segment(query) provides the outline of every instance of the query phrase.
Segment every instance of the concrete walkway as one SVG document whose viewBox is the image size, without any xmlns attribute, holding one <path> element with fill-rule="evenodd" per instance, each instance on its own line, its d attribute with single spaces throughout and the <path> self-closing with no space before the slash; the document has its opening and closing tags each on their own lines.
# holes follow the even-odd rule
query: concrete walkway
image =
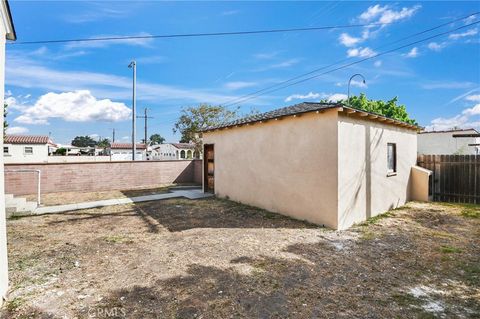
<svg viewBox="0 0 480 319">
<path fill-rule="evenodd" d="M 31 215 L 47 214 L 52 213 L 57 213 L 85 209 L 133 203 L 159 200 L 182 197 L 185 197 L 189 199 L 199 199 L 213 196 L 213 194 L 205 193 L 200 189 L 194 188 L 196 189 L 189 188 L 184 189 L 178 188 L 180 189 L 172 189 L 170 193 L 140 196 L 136 197 L 112 199 L 77 203 L 73 204 L 39 207 L 34 210 Z"/>
</svg>

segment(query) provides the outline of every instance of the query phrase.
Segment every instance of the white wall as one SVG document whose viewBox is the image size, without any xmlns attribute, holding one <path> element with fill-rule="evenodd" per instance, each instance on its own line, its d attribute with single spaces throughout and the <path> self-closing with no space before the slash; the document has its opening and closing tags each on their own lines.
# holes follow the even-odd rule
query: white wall
<svg viewBox="0 0 480 319">
<path fill-rule="evenodd" d="M 131 150 L 113 149 L 111 151 L 111 160 L 114 161 L 131 161 L 132 159 L 132 152 Z M 144 150 L 141 151 L 137 150 L 136 153 L 135 159 L 138 160 L 146 160 L 146 151 Z"/>
<path fill-rule="evenodd" d="M 339 164 L 338 177 L 339 229 L 345 229 L 356 223 L 361 222 L 369 218 L 405 204 L 409 197 L 411 169 L 416 163 L 417 155 L 417 133 L 413 130 L 369 120 L 341 115 L 338 122 Z M 395 143 L 397 155 L 397 171 L 395 175 L 387 176 L 387 143 Z"/>
<path fill-rule="evenodd" d="M 156 153 L 153 159 L 158 160 L 171 160 L 180 159 L 180 152 L 177 148 L 170 144 L 159 144 L 161 145 L 156 145 L 155 148 Z"/>
<path fill-rule="evenodd" d="M 9 147 L 9 153 L 4 155 L 4 163 L 40 163 L 48 161 L 48 145 L 44 144 L 4 144 L 4 147 Z M 25 147 L 32 147 L 34 153 L 30 154 L 26 154 L 24 150 Z"/>
<path fill-rule="evenodd" d="M 476 155 L 478 151 L 478 147 L 468 146 L 468 144 L 476 144 L 480 143 L 480 138 L 454 138 L 453 134 L 469 134 L 478 133 L 474 130 L 469 130 L 467 131 L 437 132 L 422 133 L 418 135 L 418 154 L 437 155 Z"/>
<path fill-rule="evenodd" d="M 4 187 L 4 174 L 3 155 L 0 162 L 0 304 L 1 304 L 8 288 L 8 272 L 7 249 L 6 226 L 5 204 Z M 0 23 L 0 99 L 4 102 L 4 84 L 5 62 L 5 41 L 6 32 L 4 23 Z M 4 22 L 5 20 L 5 12 L 2 5 L 1 14 Z M 3 147 L 3 134 L 0 134 L 0 143 Z M 0 111 L 1 117 L 3 120 L 3 106 Z"/>
</svg>

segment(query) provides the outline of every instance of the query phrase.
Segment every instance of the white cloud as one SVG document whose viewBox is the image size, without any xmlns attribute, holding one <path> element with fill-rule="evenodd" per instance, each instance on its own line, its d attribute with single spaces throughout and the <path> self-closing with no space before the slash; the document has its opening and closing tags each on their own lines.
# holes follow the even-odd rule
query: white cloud
<svg viewBox="0 0 480 319">
<path fill-rule="evenodd" d="M 68 43 L 64 46 L 66 49 L 91 48 L 103 48 L 108 47 L 114 45 L 120 45 L 139 46 L 146 47 L 150 46 L 154 39 L 148 37 L 152 34 L 145 32 L 141 32 L 136 34 L 126 35 L 115 35 L 109 34 L 97 35 L 89 38 L 89 39 L 100 38 L 120 38 L 109 40 L 81 41 Z M 135 38 L 120 39 L 129 36 L 139 37 Z"/>
<path fill-rule="evenodd" d="M 341 100 L 345 100 L 347 99 L 347 95 L 346 94 L 336 93 L 334 94 L 333 94 L 328 97 L 327 98 L 328 101 L 337 102 Z"/>
<path fill-rule="evenodd" d="M 293 59 L 286 60 L 276 64 L 271 65 L 270 68 L 284 68 L 292 66 L 298 63 L 299 63 L 300 59 L 295 58 Z"/>
<path fill-rule="evenodd" d="M 471 108 L 468 108 L 463 111 L 462 114 L 469 116 L 480 115 L 480 104 L 477 104 Z"/>
<path fill-rule="evenodd" d="M 9 134 L 15 135 L 16 134 L 24 134 L 29 132 L 28 128 L 19 126 L 12 126 L 14 127 L 9 127 L 6 129 L 6 133 Z"/>
<path fill-rule="evenodd" d="M 14 121 L 26 124 L 48 124 L 49 118 L 59 118 L 66 121 L 75 122 L 100 121 L 110 121 L 114 122 L 130 119 L 131 110 L 125 104 L 112 101 L 108 99 L 98 100 L 87 90 L 77 90 L 79 91 L 61 93 L 59 94 L 51 92 L 41 96 L 34 105 L 29 107 L 22 111 L 22 115 L 18 116 Z"/>
<path fill-rule="evenodd" d="M 277 56 L 279 52 L 277 51 L 273 51 L 275 52 L 267 52 L 254 54 L 253 57 L 257 59 L 271 59 Z"/>
<path fill-rule="evenodd" d="M 285 102 L 291 102 L 292 100 L 299 99 L 305 100 L 308 99 L 319 99 L 325 97 L 325 94 L 323 93 L 317 93 L 309 92 L 309 93 L 305 95 L 299 94 L 295 94 L 288 96 L 285 100 Z"/>
<path fill-rule="evenodd" d="M 469 95 L 464 98 L 468 101 L 479 102 L 480 102 L 480 94 L 475 94 L 473 95 Z"/>
<path fill-rule="evenodd" d="M 440 43 L 434 42 L 430 42 L 427 46 L 429 49 L 438 52 L 440 51 L 447 46 L 447 43 L 445 42 Z"/>
<path fill-rule="evenodd" d="M 473 36 L 477 34 L 478 34 L 478 29 L 474 28 L 476 29 L 471 29 L 466 31 L 462 33 L 453 33 L 449 35 L 449 39 L 457 40 L 458 39 L 465 37 Z"/>
<path fill-rule="evenodd" d="M 351 86 L 356 87 L 362 88 L 366 88 L 368 87 L 367 84 L 362 81 L 358 80 L 352 79 L 351 84 Z"/>
<path fill-rule="evenodd" d="M 405 7 L 397 11 L 393 9 L 388 5 L 382 6 L 378 4 L 369 8 L 359 16 L 360 20 L 364 22 L 383 23 L 391 23 L 408 18 L 414 15 L 421 7 L 419 4 L 409 8 Z"/>
<path fill-rule="evenodd" d="M 469 24 L 476 20 L 477 19 L 477 15 L 472 15 L 464 19 L 464 21 L 465 25 Z"/>
<path fill-rule="evenodd" d="M 290 102 L 296 99 L 305 100 L 310 100 L 315 99 L 319 100 L 324 99 L 328 101 L 335 102 L 337 102 L 341 100 L 346 100 L 348 95 L 339 93 L 332 94 L 330 93 L 319 93 L 309 92 L 309 93 L 305 95 L 299 94 L 295 94 L 288 96 L 285 100 L 285 102 Z"/>
<path fill-rule="evenodd" d="M 465 109 L 459 114 L 450 118 L 445 118 L 441 117 L 433 119 L 430 125 L 426 126 L 426 130 L 445 130 L 455 128 L 480 128 L 480 103 L 475 105 L 470 108 Z"/>
<path fill-rule="evenodd" d="M 463 82 L 447 81 L 443 82 L 439 81 L 441 82 L 434 82 L 426 83 L 422 85 L 422 88 L 427 89 L 464 89 L 472 87 L 475 84 L 471 82 Z"/>
<path fill-rule="evenodd" d="M 38 88 L 57 92 L 60 91 L 90 90 L 94 96 L 108 98 L 113 96 L 117 99 L 131 99 L 131 77 L 119 76 L 110 74 L 80 71 L 60 70 L 45 67 L 32 60 L 12 55 L 7 62 L 6 69 L 6 84 L 24 88 Z M 140 81 L 137 86 L 137 94 L 138 100 L 149 101 L 186 101 L 190 103 L 218 103 L 236 98 L 236 96 L 212 93 L 208 90 L 192 88 L 183 88 L 162 84 Z"/>
<path fill-rule="evenodd" d="M 95 140 L 99 138 L 99 134 L 94 133 L 94 134 L 87 135 L 89 136 L 89 137 Z"/>
<path fill-rule="evenodd" d="M 126 141 L 131 139 L 131 136 L 125 136 L 121 137 L 121 140 Z"/>
<path fill-rule="evenodd" d="M 223 16 L 228 16 L 235 15 L 241 12 L 239 11 L 241 10 L 226 10 L 228 11 L 224 11 L 220 14 Z"/>
<path fill-rule="evenodd" d="M 348 33 L 342 33 L 339 37 L 339 39 L 340 43 L 347 47 L 351 47 L 363 41 L 363 38 L 354 37 L 349 35 Z"/>
<path fill-rule="evenodd" d="M 374 62 L 374 66 L 378 68 L 379 67 L 382 65 L 382 61 L 380 60 L 378 60 Z"/>
<path fill-rule="evenodd" d="M 376 55 L 378 53 L 368 47 L 363 48 L 361 47 L 357 48 L 354 48 L 347 50 L 347 53 L 348 57 L 371 57 Z"/>
<path fill-rule="evenodd" d="M 255 82 L 235 81 L 233 82 L 227 82 L 224 86 L 226 89 L 233 90 L 241 89 L 255 86 L 258 84 Z"/>
<path fill-rule="evenodd" d="M 414 58 L 418 56 L 419 54 L 418 49 L 419 48 L 415 47 L 413 48 L 409 51 L 409 52 L 404 55 L 405 57 L 410 58 Z"/>
</svg>

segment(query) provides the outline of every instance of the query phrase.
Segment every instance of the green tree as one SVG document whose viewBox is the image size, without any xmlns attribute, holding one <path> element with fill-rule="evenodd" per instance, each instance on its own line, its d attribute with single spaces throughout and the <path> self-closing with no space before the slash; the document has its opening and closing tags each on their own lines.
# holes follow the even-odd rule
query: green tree
<svg viewBox="0 0 480 319">
<path fill-rule="evenodd" d="M 152 134 L 149 139 L 150 143 L 154 145 L 157 144 L 161 144 L 165 142 L 165 138 L 164 138 L 159 134 Z"/>
<path fill-rule="evenodd" d="M 61 147 L 62 148 L 57 148 L 59 149 L 55 150 L 54 154 L 56 155 L 60 155 L 65 156 L 67 151 L 65 148 Z"/>
<path fill-rule="evenodd" d="M 366 95 L 362 93 L 358 96 L 351 96 L 348 102 L 346 100 L 340 101 L 347 105 L 357 109 L 375 113 L 394 119 L 406 122 L 407 123 L 417 125 L 416 120 L 410 118 L 406 110 L 405 105 L 398 104 L 398 97 L 394 97 L 393 99 L 387 101 L 379 100 L 371 100 L 367 99 Z"/>
<path fill-rule="evenodd" d="M 97 144 L 97 146 L 102 148 L 106 148 L 110 147 L 111 144 L 109 139 L 107 138 L 103 138 L 105 139 L 100 139 Z"/>
<path fill-rule="evenodd" d="M 174 125 L 173 132 L 180 132 L 181 136 L 180 142 L 187 143 L 191 141 L 196 144 L 196 150 L 201 152 L 202 146 L 198 134 L 200 130 L 210 126 L 218 125 L 225 122 L 231 121 L 239 117 L 238 109 L 230 110 L 223 106 L 214 106 L 206 104 L 202 104 L 195 107 L 188 107 L 183 109 L 180 117 Z"/>
<path fill-rule="evenodd" d="M 73 146 L 82 147 L 93 147 L 98 144 L 97 143 L 97 142 L 89 136 L 78 136 L 74 138 L 71 143 Z"/>
<path fill-rule="evenodd" d="M 7 113 L 8 104 L 4 103 L 4 116 L 3 131 L 4 138 L 6 135 L 6 131 L 9 125 L 6 119 L 7 115 L 8 111 Z"/>
</svg>

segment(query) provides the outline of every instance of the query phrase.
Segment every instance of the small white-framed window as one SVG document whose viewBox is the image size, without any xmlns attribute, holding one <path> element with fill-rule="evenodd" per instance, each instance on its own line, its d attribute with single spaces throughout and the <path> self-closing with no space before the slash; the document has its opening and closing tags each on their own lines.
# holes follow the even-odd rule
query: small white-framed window
<svg viewBox="0 0 480 319">
<path fill-rule="evenodd" d="M 5 146 L 4 145 L 3 150 L 4 155 L 8 155 L 9 153 L 9 147 Z"/>
<path fill-rule="evenodd" d="M 387 173 L 389 174 L 393 174 L 397 172 L 397 155 L 396 144 L 394 143 L 388 143 L 387 146 Z"/>
<path fill-rule="evenodd" d="M 25 148 L 24 146 L 24 154 L 28 155 L 32 155 L 33 153 L 33 147 L 26 146 Z"/>
</svg>

